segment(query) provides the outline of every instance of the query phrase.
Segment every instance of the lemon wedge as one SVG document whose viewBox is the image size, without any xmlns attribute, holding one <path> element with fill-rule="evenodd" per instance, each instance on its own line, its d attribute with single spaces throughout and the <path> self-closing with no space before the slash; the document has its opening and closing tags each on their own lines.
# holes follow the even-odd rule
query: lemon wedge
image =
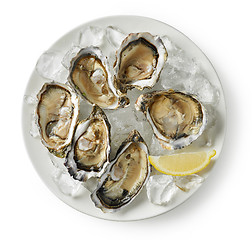
<svg viewBox="0 0 252 240">
<path fill-rule="evenodd" d="M 182 153 L 170 155 L 160 156 L 149 156 L 149 160 L 156 170 L 165 174 L 176 176 L 181 176 L 190 175 L 200 171 L 206 167 L 210 162 L 212 157 L 213 158 L 216 154 L 216 150 L 212 150 L 207 152 L 203 151 L 200 152 Z"/>
</svg>

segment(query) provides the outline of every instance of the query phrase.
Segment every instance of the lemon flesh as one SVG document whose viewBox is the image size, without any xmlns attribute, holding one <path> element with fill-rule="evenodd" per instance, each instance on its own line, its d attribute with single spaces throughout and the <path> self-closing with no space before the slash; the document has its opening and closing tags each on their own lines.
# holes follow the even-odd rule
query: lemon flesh
<svg viewBox="0 0 252 240">
<path fill-rule="evenodd" d="M 203 152 L 183 153 L 170 155 L 160 156 L 149 156 L 149 160 L 156 170 L 165 174 L 176 176 L 181 176 L 190 175 L 200 171 L 206 167 L 210 162 L 212 157 L 216 155 L 216 150 L 212 150 L 208 152 L 202 151 Z"/>
</svg>

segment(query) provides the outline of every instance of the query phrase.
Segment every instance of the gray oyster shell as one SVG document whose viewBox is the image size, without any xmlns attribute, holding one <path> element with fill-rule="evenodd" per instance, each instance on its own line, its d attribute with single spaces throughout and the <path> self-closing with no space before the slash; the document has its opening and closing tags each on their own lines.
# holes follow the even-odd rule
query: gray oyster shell
<svg viewBox="0 0 252 240">
<path fill-rule="evenodd" d="M 132 130 L 128 137 L 121 145 L 118 150 L 115 158 L 109 165 L 105 173 L 101 177 L 100 182 L 94 192 L 92 193 L 91 198 L 94 203 L 96 207 L 100 208 L 104 212 L 115 212 L 128 205 L 140 192 L 147 181 L 149 177 L 150 173 L 150 164 L 148 158 L 148 150 L 146 145 L 144 141 L 140 135 L 136 130 Z"/>
<path fill-rule="evenodd" d="M 79 98 L 71 88 L 67 85 L 54 82 L 49 83 L 45 83 L 37 95 L 38 101 L 35 114 L 36 122 L 39 129 L 41 140 L 45 147 L 47 147 L 49 151 L 58 157 L 64 158 L 69 150 L 70 150 L 70 146 L 74 132 L 74 129 L 78 119 L 79 111 Z"/>
<path fill-rule="evenodd" d="M 135 107 L 138 111 L 142 111 L 153 129 L 155 137 L 156 137 L 164 148 L 171 149 L 179 149 L 189 145 L 199 137 L 205 129 L 207 121 L 207 115 L 204 107 L 196 98 L 196 97 L 189 94 L 170 89 L 166 91 L 155 91 L 140 95 L 135 103 Z"/>
<path fill-rule="evenodd" d="M 111 84 L 112 84 L 110 71 L 109 70 L 107 58 L 103 54 L 101 50 L 97 47 L 92 46 L 85 48 L 81 49 L 77 54 L 71 61 L 71 67 L 70 65 L 68 80 L 69 82 L 77 92 L 81 96 L 87 100 L 92 104 L 95 104 L 99 106 L 104 109 L 115 109 L 121 107 L 125 107 L 129 105 L 129 99 L 126 97 L 119 97 Z"/>
<path fill-rule="evenodd" d="M 115 74 L 114 78 L 113 83 L 119 95 L 126 95 L 127 89 L 137 88 L 142 91 L 145 88 L 152 88 L 158 80 L 160 73 L 166 61 L 168 55 L 165 47 L 160 37 L 158 36 L 154 36 L 147 32 L 142 32 L 138 33 L 132 33 L 127 36 L 123 41 L 120 47 L 117 52 L 114 67 Z"/>
<path fill-rule="evenodd" d="M 65 165 L 67 167 L 68 171 L 73 178 L 80 181 L 85 181 L 92 177 L 100 177 L 109 162 L 110 148 L 110 125 L 107 118 L 105 114 L 99 106 L 94 105 L 90 116 L 86 119 L 78 123 L 76 127 L 75 133 L 73 138 L 72 145 L 71 149 L 66 158 Z"/>
</svg>

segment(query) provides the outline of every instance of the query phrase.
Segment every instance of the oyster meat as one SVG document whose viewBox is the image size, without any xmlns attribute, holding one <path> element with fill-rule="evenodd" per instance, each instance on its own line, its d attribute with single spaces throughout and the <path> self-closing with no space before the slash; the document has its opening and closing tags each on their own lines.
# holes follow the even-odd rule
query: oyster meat
<svg viewBox="0 0 252 240">
<path fill-rule="evenodd" d="M 101 180 L 94 192 L 92 193 L 91 197 L 96 206 L 104 212 L 114 212 L 129 204 L 137 195 L 143 187 L 147 181 L 150 173 L 150 165 L 148 159 L 148 152 L 147 147 L 144 141 L 140 135 L 136 130 L 133 130 L 119 148 L 115 158 L 110 164 L 107 169 L 105 173 L 101 176 Z"/>
<path fill-rule="evenodd" d="M 69 86 L 62 84 L 51 82 L 53 83 L 45 83 L 41 89 L 37 96 L 38 100 L 36 111 L 36 120 L 39 130 L 42 142 L 48 149 L 52 153 L 58 157 L 64 158 L 65 157 L 71 143 L 74 132 L 74 129 L 78 119 L 79 109 L 79 99 L 75 92 L 71 90 Z"/>
<path fill-rule="evenodd" d="M 109 109 L 115 109 L 119 107 L 126 107 L 129 103 L 129 99 L 125 97 L 119 97 L 112 86 L 111 75 L 109 71 L 106 57 L 104 57 L 100 49 L 96 47 L 91 46 L 91 47 L 84 48 L 79 51 L 76 56 L 72 59 L 70 69 L 69 68 L 70 73 L 68 79 L 71 84 L 81 96 L 85 98 L 93 104 L 96 104 L 102 108 Z"/>
<path fill-rule="evenodd" d="M 127 36 L 123 41 L 116 55 L 116 61 L 114 65 L 115 74 L 114 79 L 114 85 L 119 95 L 125 95 L 128 89 L 137 88 L 142 91 L 145 87 L 150 88 L 154 86 L 165 63 L 167 56 L 167 52 L 163 43 L 160 37 L 154 36 L 147 32 L 143 32 L 141 33 L 132 33 Z"/>
<path fill-rule="evenodd" d="M 78 123 L 73 139 L 72 143 L 72 147 L 66 158 L 65 166 L 67 167 L 70 174 L 75 179 L 81 181 L 85 181 L 91 177 L 100 177 L 109 161 L 110 147 L 110 125 L 105 114 L 99 106 L 94 105 L 92 112 L 88 118 Z"/>
<path fill-rule="evenodd" d="M 164 148 L 171 149 L 178 149 L 188 145 L 199 137 L 205 129 L 207 118 L 205 109 L 201 103 L 193 96 L 182 92 L 171 90 L 166 91 L 156 91 L 140 95 L 135 104 L 136 109 L 143 112 L 152 127 L 156 137 Z"/>
</svg>

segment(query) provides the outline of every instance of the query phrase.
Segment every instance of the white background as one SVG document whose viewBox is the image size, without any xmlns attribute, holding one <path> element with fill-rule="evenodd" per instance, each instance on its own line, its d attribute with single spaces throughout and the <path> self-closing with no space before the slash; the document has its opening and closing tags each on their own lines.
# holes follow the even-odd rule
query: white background
<svg viewBox="0 0 252 240">
<path fill-rule="evenodd" d="M 50 0 L 36 1 L 5 1 L 1 3 L 0 25 L 1 33 L 0 67 L 1 71 L 1 168 L 0 181 L 1 185 L 0 212 L 1 239 L 121 239 L 139 238 L 144 239 L 249 239 L 252 235 L 250 231 L 251 226 L 252 200 L 251 196 L 252 182 L 251 132 L 252 60 L 252 16 L 249 1 L 197 1 L 193 0 L 187 1 L 138 1 L 134 0 L 122 1 L 103 0 L 89 1 L 54 1 Z M 218 73 L 224 89 L 228 113 L 227 132 L 224 147 L 220 158 L 210 176 L 202 187 L 187 201 L 177 208 L 161 216 L 146 220 L 134 222 L 114 222 L 97 219 L 83 214 L 74 210 L 55 197 L 43 183 L 35 171 L 29 159 L 23 142 L 21 124 L 21 115 L 23 95 L 31 73 L 40 54 L 48 48 L 64 34 L 82 23 L 110 15 L 139 15 L 153 18 L 164 22 L 178 29 L 194 41 L 210 59 Z"/>
</svg>

